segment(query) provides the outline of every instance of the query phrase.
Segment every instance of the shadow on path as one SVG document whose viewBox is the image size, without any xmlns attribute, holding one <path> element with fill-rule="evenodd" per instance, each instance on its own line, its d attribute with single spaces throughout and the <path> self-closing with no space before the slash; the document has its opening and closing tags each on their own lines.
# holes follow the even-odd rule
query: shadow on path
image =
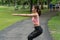
<svg viewBox="0 0 60 40">
<path fill-rule="evenodd" d="M 0 31 L 0 40 L 27 40 L 27 37 L 30 33 L 31 32 L 35 29 L 33 27 L 34 25 L 32 23 L 31 17 L 30 19 L 25 20 L 20 22 L 20 21 L 14 24 L 2 31 Z M 48 12 L 48 13 L 41 15 L 40 19 L 41 25 L 43 29 L 43 31 L 42 35 L 41 35 L 38 37 L 33 40 L 52 40 L 52 38 L 49 32 L 47 22 L 48 24 L 48 20 L 52 18 L 51 17 L 55 16 L 56 14 L 56 12 Z"/>
</svg>

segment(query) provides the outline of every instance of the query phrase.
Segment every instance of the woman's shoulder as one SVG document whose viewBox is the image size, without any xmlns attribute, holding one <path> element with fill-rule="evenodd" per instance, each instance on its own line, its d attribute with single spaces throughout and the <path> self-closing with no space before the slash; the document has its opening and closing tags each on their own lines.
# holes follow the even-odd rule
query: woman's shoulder
<svg viewBox="0 0 60 40">
<path fill-rule="evenodd" d="M 37 15 L 33 17 L 35 17 L 39 16 L 38 13 L 31 13 Z"/>
<path fill-rule="evenodd" d="M 37 15 L 38 17 L 38 13 L 34 13 Z"/>
</svg>

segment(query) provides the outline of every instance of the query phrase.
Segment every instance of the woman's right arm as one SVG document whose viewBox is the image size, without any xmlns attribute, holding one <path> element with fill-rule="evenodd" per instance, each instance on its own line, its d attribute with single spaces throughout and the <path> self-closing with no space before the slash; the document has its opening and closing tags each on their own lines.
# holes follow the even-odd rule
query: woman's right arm
<svg viewBox="0 0 60 40">
<path fill-rule="evenodd" d="M 13 14 L 11 15 L 18 16 L 27 16 L 25 17 L 29 16 L 27 17 L 37 16 L 37 14 Z"/>
</svg>

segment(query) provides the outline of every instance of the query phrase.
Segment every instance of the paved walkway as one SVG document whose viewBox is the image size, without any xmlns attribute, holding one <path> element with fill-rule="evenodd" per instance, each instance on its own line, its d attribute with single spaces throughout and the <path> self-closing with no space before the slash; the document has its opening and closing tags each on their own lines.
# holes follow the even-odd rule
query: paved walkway
<svg viewBox="0 0 60 40">
<path fill-rule="evenodd" d="M 30 33 L 31 32 L 35 29 L 33 28 L 34 24 L 33 26 L 31 18 L 30 19 L 24 20 L 23 22 L 23 19 L 20 23 L 20 21 L 10 26 L 11 27 L 4 29 L 6 30 L 0 31 L 0 40 L 27 40 L 27 37 Z M 33 40 L 52 40 L 52 38 L 49 32 L 47 24 L 49 19 L 53 16 L 57 14 L 54 12 L 49 12 L 47 15 L 47 13 L 43 15 L 42 14 L 40 18 L 42 29 L 43 27 L 43 31 L 42 35 L 41 35 Z"/>
</svg>

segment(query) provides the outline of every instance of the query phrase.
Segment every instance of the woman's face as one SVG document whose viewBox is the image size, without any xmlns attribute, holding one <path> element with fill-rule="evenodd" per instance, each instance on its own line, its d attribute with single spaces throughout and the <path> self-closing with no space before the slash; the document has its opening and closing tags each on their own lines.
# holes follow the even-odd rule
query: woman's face
<svg viewBox="0 0 60 40">
<path fill-rule="evenodd" d="M 32 12 L 35 13 L 36 11 L 35 7 L 33 5 L 32 10 Z"/>
</svg>

